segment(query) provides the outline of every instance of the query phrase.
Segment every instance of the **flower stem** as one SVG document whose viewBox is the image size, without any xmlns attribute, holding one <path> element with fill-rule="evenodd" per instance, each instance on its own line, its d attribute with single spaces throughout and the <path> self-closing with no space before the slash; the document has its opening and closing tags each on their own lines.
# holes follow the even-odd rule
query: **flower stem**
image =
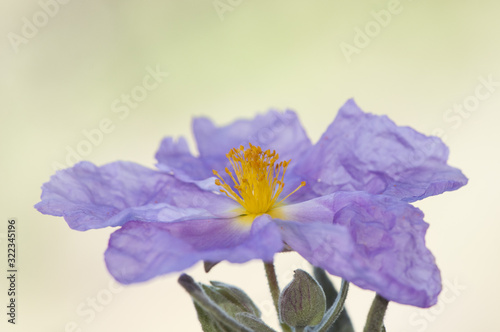
<svg viewBox="0 0 500 332">
<path fill-rule="evenodd" d="M 380 332 L 383 328 L 385 332 L 383 324 L 384 317 L 389 301 L 377 293 L 372 303 L 367 319 L 364 330 L 364 332 Z"/>
<path fill-rule="evenodd" d="M 278 317 L 278 321 L 280 321 L 281 328 L 285 332 L 292 332 L 291 328 L 287 325 L 281 322 L 279 315 L 279 301 L 280 289 L 277 280 L 274 264 L 273 262 L 264 262 L 264 265 L 268 281 L 271 294 L 273 301 Z"/>
</svg>

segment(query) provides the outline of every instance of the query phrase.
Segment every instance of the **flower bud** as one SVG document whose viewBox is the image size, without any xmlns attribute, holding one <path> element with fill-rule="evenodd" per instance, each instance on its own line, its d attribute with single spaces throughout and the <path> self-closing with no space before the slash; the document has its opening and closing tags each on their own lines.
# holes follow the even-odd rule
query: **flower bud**
<svg viewBox="0 0 500 332">
<path fill-rule="evenodd" d="M 280 296 L 279 303 L 280 318 L 286 324 L 293 327 L 300 327 L 313 326 L 320 323 L 324 315 L 326 308 L 326 299 L 322 289 L 315 279 L 311 277 L 308 273 L 299 269 L 294 271 L 294 279 L 284 289 Z"/>
</svg>

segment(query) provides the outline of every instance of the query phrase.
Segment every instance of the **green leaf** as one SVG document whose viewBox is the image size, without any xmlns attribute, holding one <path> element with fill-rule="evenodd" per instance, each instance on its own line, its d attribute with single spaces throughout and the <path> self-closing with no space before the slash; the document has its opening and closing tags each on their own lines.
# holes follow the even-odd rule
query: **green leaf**
<svg viewBox="0 0 500 332">
<path fill-rule="evenodd" d="M 259 318 L 253 315 L 248 313 L 242 312 L 243 313 L 238 313 L 236 316 L 237 321 L 252 329 L 253 331 L 264 332 L 277 332 L 267 325 Z"/>
<path fill-rule="evenodd" d="M 193 278 L 186 274 L 182 274 L 178 280 L 179 284 L 189 293 L 196 305 L 200 307 L 202 311 L 198 310 L 200 317 L 201 315 L 202 328 L 212 331 L 233 332 L 252 332 L 252 330 L 238 322 L 235 318 L 229 315 L 228 311 L 232 311 L 234 309 L 233 314 L 237 309 L 231 308 L 226 308 L 224 309 L 212 300 L 205 292 L 200 284 L 196 283 Z M 211 286 L 206 286 L 207 290 L 215 297 L 219 299 L 225 297 L 210 289 Z M 222 302 L 227 306 L 232 304 L 227 300 Z M 217 323 L 213 323 L 209 320 L 215 320 Z"/>
<path fill-rule="evenodd" d="M 230 332 L 230 330 L 217 322 L 217 320 L 212 317 L 200 306 L 195 302 L 194 301 L 194 305 L 198 316 L 198 319 L 201 325 L 204 332 Z"/>
<path fill-rule="evenodd" d="M 218 291 L 221 294 L 234 304 L 239 306 L 247 312 L 257 317 L 261 317 L 261 312 L 249 296 L 241 289 L 235 286 L 220 282 L 216 281 L 209 281 Z"/>
<path fill-rule="evenodd" d="M 338 319 L 344 308 L 344 304 L 348 293 L 349 284 L 350 283 L 343 279 L 338 295 L 335 301 L 325 314 L 323 320 L 318 326 L 313 329 L 313 331 L 318 332 L 328 332 L 335 322 Z"/>
<path fill-rule="evenodd" d="M 323 269 L 314 266 L 314 276 L 318 282 L 322 287 L 326 297 L 327 309 L 331 307 L 338 295 L 338 293 L 330 279 L 327 274 Z M 326 332 L 355 332 L 346 309 L 344 308 L 339 316 L 336 320 L 334 324 Z"/>
<path fill-rule="evenodd" d="M 235 317 L 237 313 L 242 312 L 247 312 L 246 308 L 238 303 L 234 302 L 219 292 L 217 288 L 212 286 L 201 284 L 201 286 L 206 295 L 218 306 L 225 312 L 232 317 Z"/>
</svg>

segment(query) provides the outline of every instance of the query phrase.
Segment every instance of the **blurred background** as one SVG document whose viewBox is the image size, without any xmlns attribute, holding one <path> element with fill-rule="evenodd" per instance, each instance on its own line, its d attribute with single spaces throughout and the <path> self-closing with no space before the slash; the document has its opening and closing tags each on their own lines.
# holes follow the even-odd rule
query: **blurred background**
<svg viewBox="0 0 500 332">
<path fill-rule="evenodd" d="M 352 96 L 364 111 L 387 115 L 398 124 L 410 126 L 426 134 L 440 135 L 450 147 L 450 164 L 461 168 L 471 181 L 465 188 L 414 204 L 424 210 L 428 224 L 427 242 L 442 272 L 444 291 L 437 305 L 427 310 L 391 303 L 386 318 L 387 330 L 400 332 L 494 330 L 498 326 L 500 265 L 498 190 L 499 179 L 500 60 L 500 3 L 496 1 L 314 1 L 186 0 L 182 1 L 4 0 L 0 3 L 0 156 L 0 238 L 2 270 L 6 271 L 6 237 L 8 217 L 18 219 L 18 314 L 16 326 L 6 323 L 7 279 L 0 277 L 1 331 L 201 331 L 190 298 L 178 284 L 174 274 L 124 288 L 115 283 L 104 266 L 103 255 L 111 229 L 83 232 L 71 231 L 62 218 L 41 215 L 33 207 L 39 200 L 40 188 L 58 168 L 71 166 L 80 158 L 100 165 L 117 160 L 130 160 L 153 168 L 155 152 L 163 136 L 186 136 L 192 144 L 190 121 L 194 116 L 207 115 L 220 125 L 273 108 L 296 110 L 312 140 L 317 140 L 345 101 Z M 240 265 L 220 264 L 207 276 L 199 264 L 186 271 L 200 281 L 221 280 L 245 288 L 263 310 L 263 319 L 276 328 L 277 324 L 261 262 Z M 352 286 L 346 305 L 357 330 L 361 331 L 374 293 Z M 279 255 L 276 260 L 281 287 L 290 281 L 295 268 L 309 269 L 306 263 L 296 254 Z M 102 138 L 87 138 L 95 130 L 100 130 Z"/>
</svg>

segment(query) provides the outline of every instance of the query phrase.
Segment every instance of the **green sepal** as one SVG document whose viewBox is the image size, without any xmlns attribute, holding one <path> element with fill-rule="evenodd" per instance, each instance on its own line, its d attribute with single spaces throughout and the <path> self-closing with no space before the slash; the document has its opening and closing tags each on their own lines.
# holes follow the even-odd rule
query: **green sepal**
<svg viewBox="0 0 500 332">
<path fill-rule="evenodd" d="M 321 286 L 325 294 L 326 298 L 327 310 L 331 307 L 338 295 L 338 293 L 330 279 L 324 270 L 318 267 L 314 267 L 314 276 L 316 280 Z M 354 332 L 354 328 L 347 312 L 346 308 L 344 308 L 339 316 L 336 320 L 334 324 L 326 332 Z"/>
<path fill-rule="evenodd" d="M 204 269 L 206 273 L 210 272 L 210 271 L 213 267 L 219 263 L 219 262 L 204 261 L 203 264 L 204 262 Z"/>
<path fill-rule="evenodd" d="M 259 318 L 249 313 L 243 312 L 236 314 L 236 320 L 241 323 L 250 328 L 254 331 L 263 332 L 276 332 L 275 330 L 270 327 L 266 324 Z"/>
</svg>

